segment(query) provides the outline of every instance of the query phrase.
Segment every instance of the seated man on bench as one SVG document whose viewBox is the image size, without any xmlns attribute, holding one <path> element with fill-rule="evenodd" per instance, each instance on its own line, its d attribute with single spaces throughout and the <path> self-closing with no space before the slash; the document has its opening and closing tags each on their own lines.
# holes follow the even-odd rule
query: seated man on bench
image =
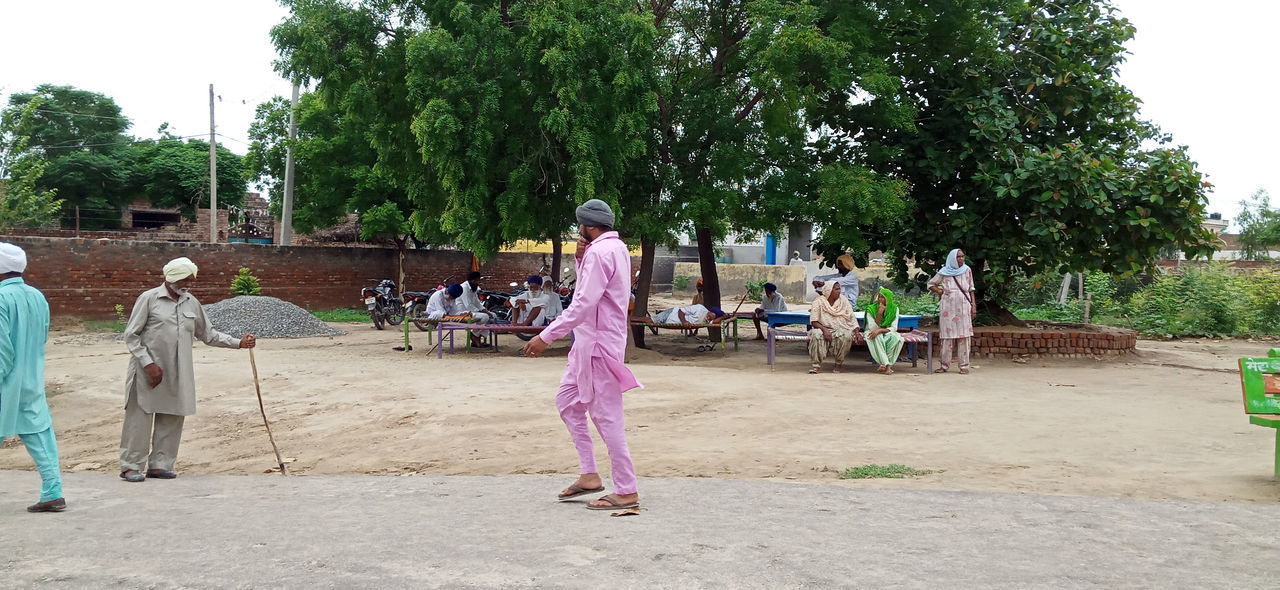
<svg viewBox="0 0 1280 590">
<path fill-rule="evenodd" d="M 768 312 L 782 312 L 787 311 L 787 305 L 784 298 L 778 293 L 776 285 L 772 283 L 765 283 L 763 287 L 763 293 L 761 306 L 754 311 L 752 318 L 757 332 L 757 336 L 756 340 L 765 340 L 764 335 L 761 329 L 761 321 L 766 321 Z"/>
<path fill-rule="evenodd" d="M 444 289 L 435 291 L 428 300 L 425 315 L 427 319 L 434 322 L 449 321 L 469 321 L 473 319 L 471 312 L 462 311 L 459 299 L 463 294 L 463 286 L 452 282 Z M 477 348 L 483 346 L 478 334 L 471 333 L 471 346 Z"/>
<path fill-rule="evenodd" d="M 544 290 L 542 277 L 535 275 L 529 277 L 527 281 L 528 290 L 507 302 L 513 309 L 513 324 L 519 326 L 545 326 L 548 322 L 548 311 L 551 306 L 551 295 Z"/>
</svg>

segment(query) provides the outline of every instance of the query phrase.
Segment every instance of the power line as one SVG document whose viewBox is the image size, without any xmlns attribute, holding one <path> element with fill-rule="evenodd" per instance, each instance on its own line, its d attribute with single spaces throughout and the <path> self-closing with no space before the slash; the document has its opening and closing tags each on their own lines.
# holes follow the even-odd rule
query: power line
<svg viewBox="0 0 1280 590">
<path fill-rule="evenodd" d="M 119 120 L 126 121 L 132 123 L 133 121 L 127 117 L 119 116 L 107 116 L 95 115 L 84 113 L 76 113 L 65 111 L 60 111 L 49 109 L 44 109 L 38 108 L 32 110 L 39 112 L 72 116 L 84 117 L 100 119 Z"/>
<path fill-rule="evenodd" d="M 117 145 L 133 145 L 159 141 L 201 138 L 207 137 L 207 133 L 184 136 L 176 136 L 153 139 L 134 140 L 130 141 L 94 144 L 66 144 L 44 145 L 28 146 L 28 148 L 54 149 L 98 147 Z"/>
</svg>

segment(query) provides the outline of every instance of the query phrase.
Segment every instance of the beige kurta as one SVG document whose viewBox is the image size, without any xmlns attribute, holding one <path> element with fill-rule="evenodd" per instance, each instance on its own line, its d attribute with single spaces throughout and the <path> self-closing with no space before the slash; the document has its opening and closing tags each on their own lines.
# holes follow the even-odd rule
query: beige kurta
<svg viewBox="0 0 1280 590">
<path fill-rule="evenodd" d="M 162 285 L 139 296 L 125 330 L 125 342 L 132 356 L 126 380 L 126 401 L 131 393 L 135 394 L 140 407 L 144 412 L 188 416 L 196 413 L 196 396 L 192 357 L 193 339 L 199 339 L 209 345 L 227 348 L 239 348 L 240 340 L 214 330 L 209 324 L 201 304 L 191 294 L 182 294 L 176 302 Z M 164 371 L 162 381 L 155 389 L 151 388 L 144 368 L 154 362 Z"/>
</svg>

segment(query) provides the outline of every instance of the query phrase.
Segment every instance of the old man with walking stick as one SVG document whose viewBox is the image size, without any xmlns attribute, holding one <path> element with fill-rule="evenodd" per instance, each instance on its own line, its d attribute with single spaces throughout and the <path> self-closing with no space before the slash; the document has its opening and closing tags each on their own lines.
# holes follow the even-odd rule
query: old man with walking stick
<svg viewBox="0 0 1280 590">
<path fill-rule="evenodd" d="M 201 303 L 188 291 L 199 270 L 192 261 L 184 257 L 171 261 L 163 267 L 164 284 L 139 295 L 125 330 L 125 342 L 132 356 L 126 380 L 126 402 L 120 453 L 120 478 L 130 482 L 142 482 L 147 478 L 172 479 L 178 476 L 173 470 L 179 447 L 185 417 L 196 413 L 196 397 L 192 353 L 194 340 L 199 339 L 208 345 L 226 348 L 253 348 L 257 342 L 252 334 L 237 340 L 210 327 Z"/>
</svg>

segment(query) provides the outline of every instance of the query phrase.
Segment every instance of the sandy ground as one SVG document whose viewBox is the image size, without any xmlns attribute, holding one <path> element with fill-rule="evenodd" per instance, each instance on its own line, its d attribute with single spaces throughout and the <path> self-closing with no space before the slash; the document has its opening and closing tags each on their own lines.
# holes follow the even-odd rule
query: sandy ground
<svg viewBox="0 0 1280 590">
<path fill-rule="evenodd" d="M 1280 501 L 1280 481 L 1271 476 L 1275 431 L 1249 425 L 1243 412 L 1234 359 L 1265 352 L 1267 342 L 1140 342 L 1140 354 L 1117 360 L 1013 361 L 981 359 L 971 375 L 931 375 L 905 364 L 895 376 L 877 375 L 870 363 L 852 362 L 850 373 L 809 375 L 802 343 L 781 343 L 777 372 L 768 370 L 762 342 L 744 342 L 741 351 L 698 353 L 694 340 L 665 331 L 650 351 L 638 351 L 630 365 L 647 388 L 627 394 L 629 439 L 640 476 L 799 480 L 857 487 L 993 491 L 1168 499 Z M 576 457 L 552 404 L 568 343 L 557 343 L 542 360 L 518 357 L 519 341 L 508 336 L 500 352 L 428 356 L 425 335 L 412 331 L 416 351 L 392 352 L 401 333 L 342 323 L 349 335 L 332 338 L 262 341 L 256 357 L 277 442 L 298 474 L 566 474 L 576 473 Z M 56 332 L 49 345 L 47 377 L 65 468 L 115 474 L 127 352 L 115 336 L 64 331 Z M 258 413 L 247 353 L 199 346 L 195 353 L 201 413 L 188 419 L 178 470 L 206 474 L 260 474 L 275 464 Z M 838 480 L 838 470 L 870 463 L 900 463 L 937 473 L 904 480 Z M 0 469 L 30 469 L 30 460 L 15 438 L 0 448 Z"/>
</svg>

